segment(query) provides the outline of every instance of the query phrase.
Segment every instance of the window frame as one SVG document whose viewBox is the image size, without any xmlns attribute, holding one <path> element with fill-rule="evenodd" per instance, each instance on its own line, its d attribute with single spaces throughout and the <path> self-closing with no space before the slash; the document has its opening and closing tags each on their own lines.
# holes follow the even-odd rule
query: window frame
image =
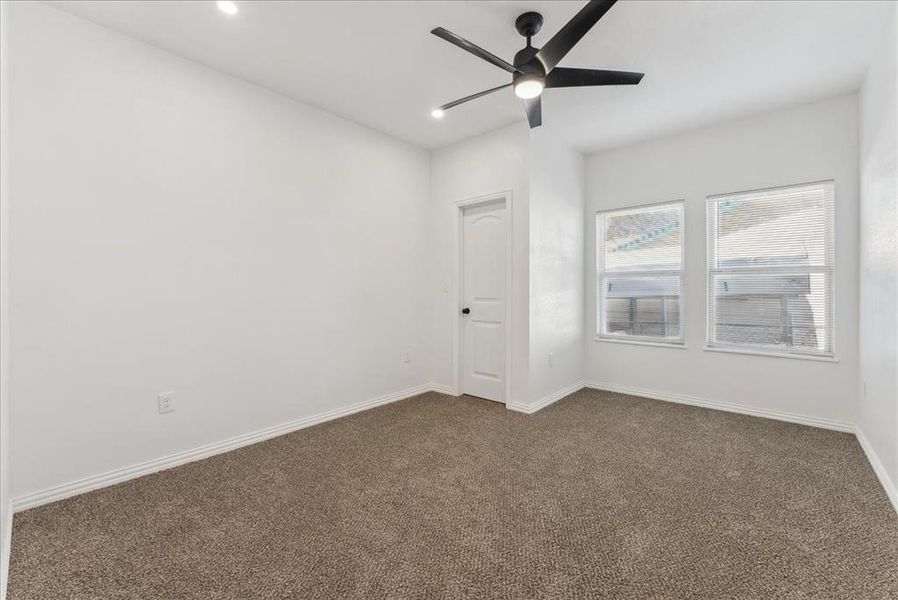
<svg viewBox="0 0 898 600">
<path fill-rule="evenodd" d="M 829 362 L 839 362 L 836 356 L 835 324 L 836 320 L 835 282 L 836 278 L 835 261 L 836 252 L 835 227 L 835 203 L 836 187 L 833 178 L 798 183 L 715 194 L 706 196 L 706 338 L 704 350 L 709 351 L 768 357 L 785 358 Z M 723 269 L 715 268 L 717 257 L 716 247 L 717 237 L 716 202 L 740 195 L 808 187 L 813 186 L 829 186 L 829 207 L 825 207 L 824 232 L 824 246 L 830 248 L 829 255 L 824 257 L 830 264 L 819 266 L 746 267 Z M 759 275 L 776 273 L 823 274 L 828 285 L 824 292 L 829 301 L 829 321 L 824 324 L 825 335 L 829 341 L 829 351 L 811 351 L 799 348 L 760 344 L 744 344 L 720 342 L 715 340 L 715 306 L 714 285 L 715 275 Z"/>
<path fill-rule="evenodd" d="M 686 199 L 677 199 L 597 210 L 594 218 L 595 232 L 595 290 L 596 294 L 595 307 L 596 324 L 595 333 L 595 341 L 670 348 L 686 348 L 685 338 L 686 328 Z M 608 214 L 634 212 L 660 207 L 677 207 L 680 212 L 680 270 L 645 270 L 616 271 L 609 274 L 604 270 L 605 254 L 605 218 Z M 605 303 L 604 280 L 608 277 L 631 277 L 666 276 L 679 278 L 679 310 L 680 334 L 678 338 L 666 338 L 654 336 L 619 335 L 605 333 Z"/>
</svg>

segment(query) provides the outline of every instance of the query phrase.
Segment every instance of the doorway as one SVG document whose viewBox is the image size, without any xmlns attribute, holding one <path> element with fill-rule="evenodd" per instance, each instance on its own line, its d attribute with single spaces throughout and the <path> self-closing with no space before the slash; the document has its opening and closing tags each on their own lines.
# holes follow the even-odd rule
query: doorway
<svg viewBox="0 0 898 600">
<path fill-rule="evenodd" d="M 509 373 L 507 356 L 510 321 L 509 315 L 510 263 L 510 234 L 507 196 L 460 204 L 459 328 L 460 332 L 459 355 L 459 393 L 505 403 L 507 398 L 508 378 Z"/>
</svg>

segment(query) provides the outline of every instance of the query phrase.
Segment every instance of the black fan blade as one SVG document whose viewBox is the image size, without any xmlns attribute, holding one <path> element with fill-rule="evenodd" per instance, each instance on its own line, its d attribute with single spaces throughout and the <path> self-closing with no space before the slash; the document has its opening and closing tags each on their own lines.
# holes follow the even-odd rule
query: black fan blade
<svg viewBox="0 0 898 600">
<path fill-rule="evenodd" d="M 541 117 L 541 96 L 537 96 L 536 98 L 528 99 L 523 101 L 528 120 L 529 125 L 531 129 L 541 126 L 542 122 Z"/>
<path fill-rule="evenodd" d="M 494 92 L 511 86 L 513 84 L 508 83 L 466 97 L 450 102 L 439 107 L 435 110 L 447 110 L 463 103 L 489 94 Z"/>
<path fill-rule="evenodd" d="M 637 85 L 643 77 L 644 73 L 603 70 L 556 67 L 546 76 L 545 87 L 550 88 L 588 86 L 621 85 Z"/>
<path fill-rule="evenodd" d="M 537 52 L 536 56 L 543 64 L 547 73 L 552 70 L 606 12 L 615 4 L 616 0 L 592 0 L 582 9 Z"/>
<path fill-rule="evenodd" d="M 504 60 L 457 35 L 441 27 L 437 27 L 431 31 L 431 33 L 499 67 L 511 73 L 515 73 L 515 67 Z"/>
</svg>

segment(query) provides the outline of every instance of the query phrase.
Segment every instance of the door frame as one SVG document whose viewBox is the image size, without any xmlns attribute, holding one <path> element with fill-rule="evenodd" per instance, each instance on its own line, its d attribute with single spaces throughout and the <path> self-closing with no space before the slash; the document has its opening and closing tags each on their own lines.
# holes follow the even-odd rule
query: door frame
<svg viewBox="0 0 898 600">
<path fill-rule="evenodd" d="M 513 282 L 513 202 L 511 189 L 485 195 L 456 201 L 455 237 L 455 248 L 453 266 L 453 279 L 455 286 L 455 314 L 453 332 L 453 351 L 452 388 L 455 396 L 461 395 L 463 361 L 461 360 L 464 349 L 463 339 L 463 320 L 461 312 L 463 301 L 463 273 L 464 231 L 463 222 L 465 209 L 491 204 L 502 204 L 506 210 L 505 271 L 505 335 L 506 339 L 505 350 L 505 397 L 504 402 L 506 406 L 511 402 L 513 318 L 512 302 Z"/>
</svg>

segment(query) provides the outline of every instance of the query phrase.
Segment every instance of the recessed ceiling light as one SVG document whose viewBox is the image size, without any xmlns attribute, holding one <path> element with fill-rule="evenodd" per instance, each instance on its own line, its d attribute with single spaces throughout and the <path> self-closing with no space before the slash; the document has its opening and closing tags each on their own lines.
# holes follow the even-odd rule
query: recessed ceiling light
<svg viewBox="0 0 898 600">
<path fill-rule="evenodd" d="M 230 0 L 218 0 L 216 4 L 219 10 L 228 15 L 235 15 L 238 11 L 238 7 L 236 3 Z"/>
<path fill-rule="evenodd" d="M 443 118 L 444 114 L 445 114 L 443 110 L 439 108 L 432 109 L 431 116 L 436 119 L 440 119 Z"/>
</svg>

